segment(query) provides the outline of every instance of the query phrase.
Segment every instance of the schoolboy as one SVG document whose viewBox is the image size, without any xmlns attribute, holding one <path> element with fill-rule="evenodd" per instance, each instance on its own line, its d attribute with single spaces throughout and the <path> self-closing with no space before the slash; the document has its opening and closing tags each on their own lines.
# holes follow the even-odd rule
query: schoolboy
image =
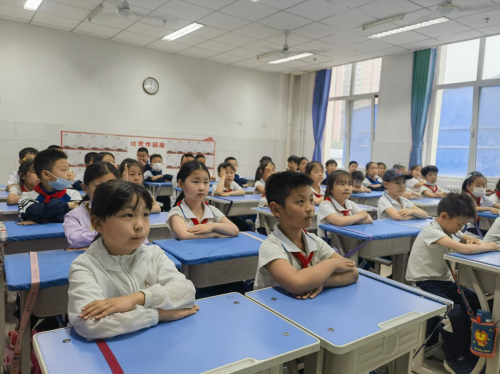
<svg viewBox="0 0 500 374">
<path fill-rule="evenodd" d="M 474 254 L 498 250 L 498 246 L 494 243 L 487 243 L 462 233 L 461 229 L 472 219 L 476 219 L 476 211 L 474 202 L 471 197 L 465 194 L 450 193 L 440 201 L 437 211 L 438 216 L 432 220 L 430 224 L 425 227 L 417 237 L 414 243 L 410 255 L 405 279 L 425 291 L 453 301 L 454 305 L 440 330 L 443 340 L 442 349 L 445 355 L 445 368 L 450 372 L 471 373 L 478 358 L 470 353 L 471 322 L 466 312 L 465 306 L 459 294 L 443 255 L 454 251 L 464 254 Z M 474 311 L 480 307 L 476 293 L 469 289 L 464 289 L 465 294 Z"/>
<path fill-rule="evenodd" d="M 23 148 L 19 153 L 19 165 L 20 165 L 25 161 L 34 159 L 37 154 L 38 154 L 38 150 L 34 148 L 30 147 L 26 147 L 28 148 Z M 11 187 L 12 186 L 20 183 L 19 177 L 18 170 L 17 170 L 9 174 L 9 176 L 6 191 L 9 191 Z"/>
<path fill-rule="evenodd" d="M 326 185 L 327 183 L 328 176 L 334 171 L 336 170 L 338 165 L 336 161 L 332 159 L 329 159 L 325 164 L 326 167 L 325 172 L 325 178 L 322 182 L 322 185 Z"/>
<path fill-rule="evenodd" d="M 348 171 L 351 175 L 354 171 L 357 171 L 358 167 L 358 162 L 354 161 L 350 161 L 349 164 Z"/>
<path fill-rule="evenodd" d="M 367 187 L 364 187 L 362 184 L 364 180 L 365 176 L 362 172 L 357 170 L 351 173 L 353 189 L 353 192 L 358 193 L 368 193 L 372 191 Z"/>
<path fill-rule="evenodd" d="M 354 262 L 339 255 L 324 241 L 316 235 L 304 232 L 314 218 L 315 209 L 313 201 L 312 180 L 304 174 L 287 171 L 270 176 L 266 183 L 266 194 L 272 214 L 279 220 L 274 230 L 261 245 L 259 252 L 258 268 L 255 279 L 254 290 L 279 285 L 298 299 L 314 298 L 326 287 L 344 286 L 357 281 L 358 273 Z"/>
<path fill-rule="evenodd" d="M 298 169 L 299 157 L 294 155 L 291 155 L 287 160 L 288 166 L 287 171 L 298 172 Z"/>
<path fill-rule="evenodd" d="M 377 175 L 381 177 L 383 177 L 383 176 L 387 170 L 387 168 L 386 164 L 382 162 L 378 162 L 377 164 L 378 168 L 378 172 Z"/>
<path fill-rule="evenodd" d="M 64 219 L 64 215 L 70 210 L 76 208 L 81 200 L 81 196 L 79 192 L 75 190 L 66 188 L 71 187 L 71 182 L 69 179 L 69 165 L 67 160 L 67 156 L 64 152 L 54 149 L 48 149 L 41 152 L 35 157 L 34 164 L 34 170 L 41 182 L 37 185 L 33 191 L 27 192 L 23 192 L 19 201 L 19 215 L 22 221 L 32 221 L 38 223 L 62 223 Z"/>
<path fill-rule="evenodd" d="M 212 186 L 212 194 L 215 196 L 230 196 L 245 195 L 245 191 L 234 181 L 235 174 L 235 170 L 234 165 L 228 162 L 224 162 L 219 165 L 217 169 L 220 181 Z"/>
<path fill-rule="evenodd" d="M 151 170 L 151 166 L 149 154 L 149 150 L 145 147 L 139 147 L 136 154 L 138 162 L 139 162 L 145 172 L 149 170 Z"/>
<path fill-rule="evenodd" d="M 445 196 L 448 192 L 436 184 L 438 177 L 438 168 L 433 165 L 429 165 L 422 169 L 421 173 L 426 182 L 420 188 L 420 192 L 424 197 L 435 198 L 441 198 Z"/>
<path fill-rule="evenodd" d="M 236 158 L 230 156 L 225 159 L 224 162 L 228 162 L 234 166 L 235 170 L 235 176 L 234 181 L 239 185 L 244 188 L 248 187 L 248 180 L 244 178 L 237 174 L 238 168 L 238 163 L 236 159 Z"/>
<path fill-rule="evenodd" d="M 165 172 L 162 156 L 159 154 L 154 154 L 150 156 L 150 169 L 144 172 L 144 180 L 148 182 L 154 182 L 163 183 L 168 181 L 172 181 L 173 176 Z"/>
<path fill-rule="evenodd" d="M 197 154 L 195 157 L 195 160 L 202 163 L 206 165 L 206 158 L 205 156 L 201 154 Z"/>
</svg>

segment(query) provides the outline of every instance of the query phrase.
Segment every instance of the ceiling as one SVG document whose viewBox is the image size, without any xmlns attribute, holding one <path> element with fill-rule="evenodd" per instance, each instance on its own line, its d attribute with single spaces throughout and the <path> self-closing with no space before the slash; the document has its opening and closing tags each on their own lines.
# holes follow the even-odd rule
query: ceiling
<svg viewBox="0 0 500 374">
<path fill-rule="evenodd" d="M 500 0 L 453 0 L 462 10 L 450 16 L 451 21 L 374 40 L 368 39 L 368 35 L 432 19 L 439 16 L 435 9 L 446 0 L 262 0 L 255 2 L 248 0 L 129 0 L 131 9 L 149 15 L 142 18 L 137 17 L 123 18 L 116 14 L 117 1 L 105 0 L 44 0 L 36 12 L 23 9 L 25 0 L 0 0 L 0 17 L 17 21 L 79 33 L 210 61 L 263 71 L 282 73 L 297 71 L 314 71 L 351 62 L 475 38 L 485 35 L 500 34 Z M 288 42 L 292 50 L 303 51 L 314 49 L 326 49 L 324 53 L 278 65 L 270 65 L 257 60 L 256 55 L 283 48 L 285 29 L 290 31 Z M 207 26 L 172 42 L 162 41 L 162 37 L 195 21 Z M 361 25 L 400 13 L 405 13 L 406 18 L 363 31 Z M 102 3 L 104 10 L 90 22 L 86 19 L 90 12 Z"/>
</svg>

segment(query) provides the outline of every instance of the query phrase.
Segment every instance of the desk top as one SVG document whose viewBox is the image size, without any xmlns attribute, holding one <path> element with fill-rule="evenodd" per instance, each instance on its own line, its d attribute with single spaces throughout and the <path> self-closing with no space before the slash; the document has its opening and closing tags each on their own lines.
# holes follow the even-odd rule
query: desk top
<svg viewBox="0 0 500 374">
<path fill-rule="evenodd" d="M 377 220 L 370 224 L 365 224 L 346 226 L 341 227 L 328 224 L 329 225 L 319 225 L 320 228 L 328 232 L 332 232 L 336 234 L 353 238 L 359 240 L 382 240 L 406 237 L 416 237 L 421 231 L 420 227 L 404 226 L 400 224 L 396 224 L 393 220 L 386 219 L 384 220 Z"/>
<path fill-rule="evenodd" d="M 5 191 L 7 186 L 6 184 L 0 184 L 0 191 Z"/>
<path fill-rule="evenodd" d="M 233 293 L 197 300 L 200 310 L 196 315 L 174 322 L 161 323 L 151 328 L 105 340 L 125 373 L 200 373 L 224 367 L 220 372 L 234 372 L 254 366 L 253 372 L 259 372 L 266 367 L 257 368 L 259 364 L 273 366 L 319 350 L 318 340 L 303 331 L 239 294 Z M 43 358 L 42 364 L 49 373 L 56 374 L 65 374 L 110 373 L 109 367 L 96 344 L 81 337 L 70 327 L 37 334 L 34 338 L 36 348 Z M 63 343 L 63 339 L 71 339 L 70 343 Z"/>
<path fill-rule="evenodd" d="M 484 212 L 478 212 L 478 216 L 482 218 L 485 218 L 495 220 L 500 217 L 500 215 L 496 215 L 490 212 L 482 211 Z"/>
<path fill-rule="evenodd" d="M 353 193 L 351 194 L 351 198 L 358 198 L 362 199 L 373 198 L 379 198 L 382 196 L 383 192 L 381 191 L 371 191 L 373 192 L 363 193 Z"/>
<path fill-rule="evenodd" d="M 7 203 L 5 202 L 0 202 L 0 213 L 5 214 L 18 214 L 18 205 L 7 205 Z"/>
<path fill-rule="evenodd" d="M 371 337 L 375 340 L 381 334 L 392 334 L 391 328 L 403 325 L 409 326 L 445 311 L 450 302 L 419 290 L 359 269 L 360 273 L 358 282 L 345 287 L 331 288 L 325 288 L 315 299 L 297 300 L 280 287 L 268 288 L 247 293 L 247 297 L 263 305 L 319 338 L 323 346 L 333 353 L 341 354 L 354 349 L 361 344 L 368 343 L 359 340 Z"/>
<path fill-rule="evenodd" d="M 253 194 L 255 189 L 253 188 L 255 187 L 243 187 L 242 189 L 244 190 L 246 194 Z M 178 192 L 180 192 L 183 190 L 179 187 L 175 187 L 174 190 Z M 212 187 L 211 186 L 208 193 L 209 193 L 210 196 L 212 193 Z"/>
<path fill-rule="evenodd" d="M 247 194 L 249 195 L 231 196 L 207 196 L 206 199 L 210 201 L 213 201 L 219 203 L 226 204 L 230 204 L 231 202 L 235 204 L 240 203 L 250 203 L 254 202 L 257 203 L 261 200 L 261 195 L 259 194 Z"/>
<path fill-rule="evenodd" d="M 172 182 L 144 182 L 144 185 L 155 187 L 171 187 L 173 186 Z"/>
<path fill-rule="evenodd" d="M 9 194 L 10 193 L 4 190 L 0 190 L 0 199 L 4 200 L 4 202 L 7 198 Z"/>
<path fill-rule="evenodd" d="M 414 199 L 410 200 L 413 204 L 420 207 L 424 206 L 438 206 L 438 205 L 441 200 L 441 198 L 423 198 L 419 199 Z"/>
<path fill-rule="evenodd" d="M 496 272 L 500 274 L 500 252 L 498 251 L 472 255 L 468 255 L 457 253 L 448 254 L 444 255 L 445 259 L 477 268 Z"/>
<path fill-rule="evenodd" d="M 215 262 L 247 257 L 258 256 L 261 241 L 247 236 L 240 233 L 239 237 L 229 238 L 215 238 L 186 240 L 170 239 L 156 241 L 153 243 L 158 245 L 165 251 L 171 254 L 175 257 L 182 263 L 188 265 L 195 265 Z M 266 236 L 253 232 L 249 232 L 251 236 L 265 240 Z"/>
<path fill-rule="evenodd" d="M 162 212 L 158 213 L 154 213 L 149 215 L 150 225 L 151 228 L 167 227 L 166 224 L 167 219 L 168 215 L 168 212 Z"/>
</svg>

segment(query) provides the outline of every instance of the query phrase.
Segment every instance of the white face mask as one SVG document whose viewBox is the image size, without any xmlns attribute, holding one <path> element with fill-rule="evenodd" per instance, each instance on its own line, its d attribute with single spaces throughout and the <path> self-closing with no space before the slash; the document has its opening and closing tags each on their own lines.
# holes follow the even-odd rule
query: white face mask
<svg viewBox="0 0 500 374">
<path fill-rule="evenodd" d="M 476 197 L 478 198 L 486 194 L 486 189 L 478 188 L 473 188 L 473 190 L 472 194 Z"/>
<path fill-rule="evenodd" d="M 154 163 L 152 166 L 152 170 L 156 171 L 157 172 L 161 172 L 163 169 L 163 164 L 161 163 Z"/>
</svg>

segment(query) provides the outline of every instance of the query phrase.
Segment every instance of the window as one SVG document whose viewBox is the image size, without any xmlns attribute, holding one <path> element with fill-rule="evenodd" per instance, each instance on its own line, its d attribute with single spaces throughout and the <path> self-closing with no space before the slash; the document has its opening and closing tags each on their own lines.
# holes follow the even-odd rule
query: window
<svg viewBox="0 0 500 374">
<path fill-rule="evenodd" d="M 489 177 L 500 177 L 500 36 L 493 36 L 444 46 L 439 49 L 437 69 L 437 83 L 433 97 L 432 126 L 428 127 L 429 155 L 429 163 L 437 165 L 441 176 L 464 178 L 468 172 L 477 170 Z"/>
<path fill-rule="evenodd" d="M 371 160 L 372 141 L 374 137 L 378 102 L 377 94 L 379 90 L 382 58 L 336 67 L 332 69 L 332 74 L 329 103 L 327 111 L 325 132 L 324 159 L 335 159 L 339 166 L 346 167 L 351 159 L 355 160 L 362 166 Z"/>
</svg>

